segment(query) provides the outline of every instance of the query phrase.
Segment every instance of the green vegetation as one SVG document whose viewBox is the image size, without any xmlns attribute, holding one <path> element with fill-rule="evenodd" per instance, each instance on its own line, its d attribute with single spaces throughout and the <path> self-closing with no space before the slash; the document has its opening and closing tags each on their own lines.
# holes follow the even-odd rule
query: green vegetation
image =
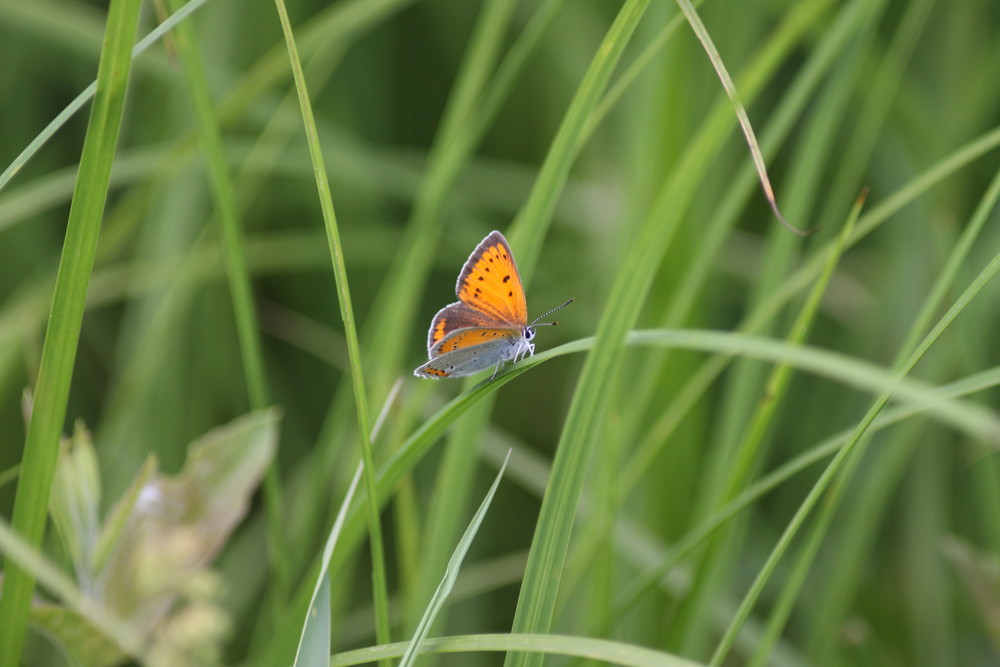
<svg viewBox="0 0 1000 667">
<path fill-rule="evenodd" d="M 331 3 L 174 0 L 146 5 L 49 1 L 0 4 L 5 121 L 0 128 L 0 564 L 0 664 L 327 664 L 510 665 L 987 665 L 1000 661 L 1000 351 L 1000 212 L 1000 46 L 997 7 L 988 0 L 606 1 L 590 0 L 337 0 Z M 434 382 L 416 379 L 432 314 L 453 299 L 454 279 L 470 251 L 493 228 L 505 233 L 517 258 L 532 316 L 576 297 L 536 339 L 537 354 L 496 375 Z M 772 211 L 759 178 L 765 164 L 783 218 L 809 235 L 794 235 Z M 727 89 L 732 86 L 753 130 L 754 155 Z"/>
</svg>

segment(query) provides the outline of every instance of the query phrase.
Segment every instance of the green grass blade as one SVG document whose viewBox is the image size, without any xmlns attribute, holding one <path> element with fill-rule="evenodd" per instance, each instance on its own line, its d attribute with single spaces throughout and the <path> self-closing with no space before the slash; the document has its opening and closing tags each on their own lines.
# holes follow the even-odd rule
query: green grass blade
<svg viewBox="0 0 1000 667">
<path fill-rule="evenodd" d="M 414 633 L 400 662 L 399 667 L 412 667 L 435 619 L 453 588 L 466 555 L 489 508 L 509 460 L 509 452 L 487 494 L 459 542 L 449 562 L 444 575 Z"/>
<path fill-rule="evenodd" d="M 677 0 L 678 5 L 704 48 L 726 92 L 733 104 L 742 131 L 746 139 L 756 171 L 766 198 L 777 219 L 788 229 L 799 236 L 806 233 L 789 224 L 779 209 L 762 154 L 750 121 L 737 93 L 736 88 L 709 33 L 689 0 Z"/>
<path fill-rule="evenodd" d="M 245 240 L 233 190 L 232 179 L 223 149 L 223 140 L 217 121 L 201 54 L 189 23 L 177 25 L 174 31 L 178 54 L 182 63 L 198 125 L 198 131 L 217 214 L 221 225 L 224 254 L 251 408 L 256 410 L 266 408 L 269 402 L 256 314 L 245 256 Z M 181 10 L 180 0 L 170 0 L 176 12 Z"/>
<path fill-rule="evenodd" d="M 46 335 L 14 507 L 12 526 L 32 547 L 39 544 L 43 534 L 50 490 L 53 478 L 85 306 L 86 295 L 92 269 L 115 149 L 120 129 L 138 17 L 138 4 L 124 0 L 114 0 L 110 5 L 98 73 L 94 105 L 87 128 Z M 14 563 L 5 566 L 4 593 L 0 603 L 0 664 L 19 664 L 26 632 L 28 608 L 34 587 L 34 577 Z"/>
<path fill-rule="evenodd" d="M 313 602 L 310 606 L 294 663 L 294 667 L 322 667 L 329 664 L 331 639 L 330 572 L 324 572 L 317 583 L 317 587 Z M 360 481 L 360 467 L 355 480 Z M 350 491 L 353 493 L 354 485 Z"/>
<path fill-rule="evenodd" d="M 324 661 L 330 654 L 329 563 L 342 531 L 363 473 L 363 464 L 359 464 L 348 488 L 327 539 L 321 556 L 319 573 L 302 629 L 294 663 L 296 667 L 313 664 L 317 656 L 322 656 Z M 375 423 L 371 436 L 373 442 L 377 439 L 383 423 L 403 384 L 398 381 L 391 391 Z M 318 619 L 326 613 L 325 623 Z M 318 609 L 317 615 L 312 613 L 312 609 Z M 322 650 L 316 651 L 317 645 Z"/>
<path fill-rule="evenodd" d="M 447 637 L 427 640 L 421 647 L 422 652 L 446 653 L 532 651 L 536 656 L 553 655 L 586 658 L 624 667 L 697 667 L 701 664 L 680 657 L 626 643 L 585 637 L 558 635 L 534 635 L 519 633 L 508 634 Z M 397 643 L 393 645 L 362 649 L 338 654 L 331 657 L 330 667 L 346 667 L 401 656 L 407 648 L 408 643 Z"/>
<path fill-rule="evenodd" d="M 375 602 L 377 635 L 380 641 L 388 641 L 390 635 L 388 615 L 388 599 L 384 552 L 376 491 L 374 460 L 370 436 L 370 423 L 363 370 L 341 243 L 329 185 L 315 121 L 293 33 L 283 0 L 275 0 L 286 44 L 298 95 L 327 235 L 351 366 L 351 373 L 364 469 L 363 476 L 368 494 L 367 513 L 372 562 L 373 597 Z"/>
<path fill-rule="evenodd" d="M 569 171 L 586 137 L 589 119 L 639 21 L 650 3 L 646 0 L 628 0 L 621 8 L 578 87 L 542 165 L 537 179 L 527 200 L 512 224 L 509 238 L 513 247 L 518 247 L 518 267 L 525 284 L 529 284 L 541 251 L 541 244 L 559 196 L 569 175 Z"/>
<path fill-rule="evenodd" d="M 528 251 L 520 253 L 522 273 L 529 282 L 540 251 L 540 242 L 571 164 L 577 153 L 589 114 L 598 101 L 612 71 L 649 3 L 642 0 L 630 0 L 621 9 L 578 89 L 550 149 L 530 197 L 513 225 L 512 243 Z M 558 565 L 553 568 L 549 566 L 561 563 L 569 537 L 568 529 L 555 536 L 545 533 L 544 522 L 539 521 L 513 625 L 514 631 L 546 631 L 551 618 L 558 588 Z M 525 664 L 526 656 L 522 654 L 508 655 L 507 665 Z M 543 543 L 554 537 L 557 552 L 549 552 L 549 544 L 539 544 L 538 536 Z M 545 584 L 544 589 L 535 585 Z"/>
<path fill-rule="evenodd" d="M 251 409 L 258 410 L 268 407 L 270 402 L 256 312 L 247 264 L 244 234 L 227 162 L 201 55 L 190 22 L 177 24 L 174 34 L 198 125 L 198 130 L 218 219 L 221 225 L 225 264 L 233 307 L 240 350 Z M 283 503 L 276 458 L 269 467 L 264 486 L 264 494 L 269 526 L 268 552 L 275 579 L 274 599 L 281 600 L 286 596 L 289 578 L 286 566 L 288 561 L 283 554 L 285 541 L 282 529 Z M 176 14 L 183 9 L 178 0 L 172 0 Z"/>
</svg>

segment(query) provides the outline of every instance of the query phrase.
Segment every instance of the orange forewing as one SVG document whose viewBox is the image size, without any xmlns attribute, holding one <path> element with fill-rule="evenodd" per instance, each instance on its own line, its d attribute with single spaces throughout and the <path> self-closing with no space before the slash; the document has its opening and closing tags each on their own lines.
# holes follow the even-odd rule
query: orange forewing
<svg viewBox="0 0 1000 667">
<path fill-rule="evenodd" d="M 523 287 L 510 249 L 504 237 L 498 232 L 492 232 L 476 248 L 465 264 L 458 280 L 456 291 L 460 300 L 487 318 L 480 326 L 497 326 L 521 329 L 527 325 L 527 309 Z"/>
<path fill-rule="evenodd" d="M 478 327 L 455 331 L 442 340 L 429 351 L 432 358 L 458 350 L 503 339 L 510 339 L 520 335 L 520 330 L 510 329 L 478 328 Z"/>
</svg>

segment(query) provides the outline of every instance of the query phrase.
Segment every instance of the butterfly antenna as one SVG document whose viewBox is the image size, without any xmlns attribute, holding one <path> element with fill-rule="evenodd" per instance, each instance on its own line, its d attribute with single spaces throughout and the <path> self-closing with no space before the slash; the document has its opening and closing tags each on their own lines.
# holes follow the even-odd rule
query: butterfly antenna
<svg viewBox="0 0 1000 667">
<path fill-rule="evenodd" d="M 536 323 L 540 320 L 554 312 L 569 305 L 576 299 L 572 298 L 564 303 L 550 310 L 536 318 L 529 326 L 530 327 L 536 326 Z M 537 324 L 537 326 L 553 326 L 558 324 L 558 322 L 550 322 L 546 323 Z"/>
</svg>

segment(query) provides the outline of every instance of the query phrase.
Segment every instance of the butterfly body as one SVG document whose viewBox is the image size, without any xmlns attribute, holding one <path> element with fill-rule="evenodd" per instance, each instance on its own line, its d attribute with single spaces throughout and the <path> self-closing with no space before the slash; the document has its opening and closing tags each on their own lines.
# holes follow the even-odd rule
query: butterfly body
<svg viewBox="0 0 1000 667">
<path fill-rule="evenodd" d="M 495 230 L 479 244 L 464 265 L 457 282 L 456 291 L 459 301 L 444 307 L 433 318 L 428 335 L 428 361 L 413 372 L 418 377 L 433 379 L 463 377 L 491 368 L 497 370 L 507 361 L 516 361 L 534 353 L 534 323 L 528 324 L 526 303 L 522 284 L 509 245 L 501 233 Z"/>
</svg>

